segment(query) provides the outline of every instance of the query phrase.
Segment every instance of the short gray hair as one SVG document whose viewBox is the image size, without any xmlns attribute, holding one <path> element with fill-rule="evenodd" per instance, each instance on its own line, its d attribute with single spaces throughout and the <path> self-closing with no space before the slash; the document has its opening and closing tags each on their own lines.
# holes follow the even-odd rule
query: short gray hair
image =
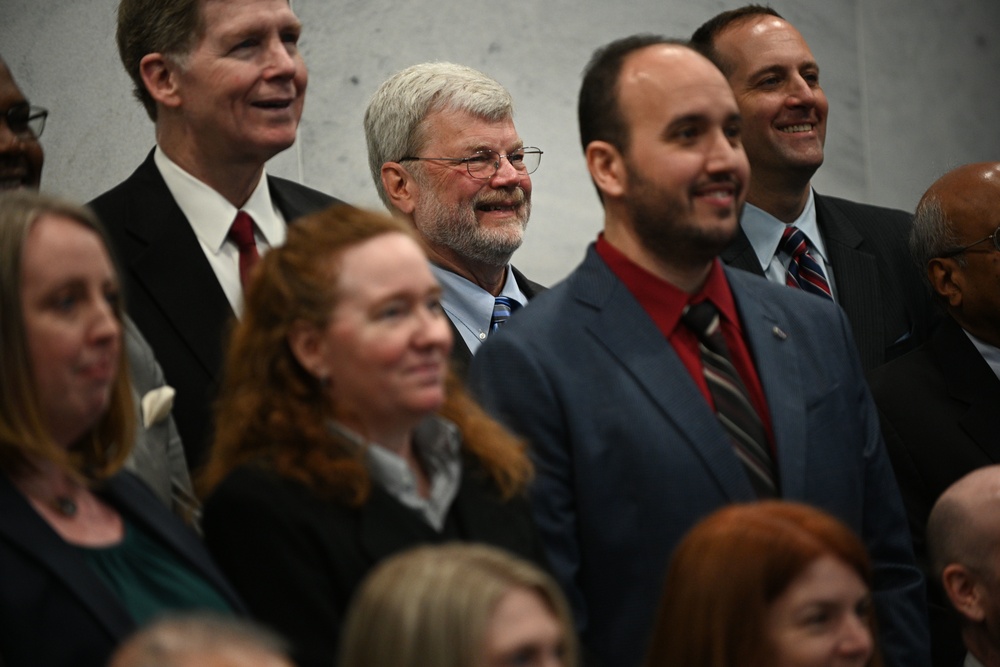
<svg viewBox="0 0 1000 667">
<path fill-rule="evenodd" d="M 961 247 L 961 242 L 954 230 L 951 222 L 947 217 L 936 194 L 927 194 L 918 204 L 914 217 L 909 240 L 910 253 L 926 278 L 926 268 L 930 260 L 944 255 L 951 251 Z M 954 257 L 959 266 L 966 266 L 966 258 L 960 254 Z"/>
<path fill-rule="evenodd" d="M 391 209 L 390 202 L 381 180 L 381 168 L 384 163 L 397 161 L 420 150 L 427 140 L 423 133 L 423 123 L 430 114 L 445 109 L 463 111 L 490 121 L 498 121 L 513 117 L 513 101 L 508 91 L 494 79 L 475 69 L 448 62 L 433 62 L 415 65 L 398 72 L 382 84 L 373 96 L 365 112 L 364 123 L 368 152 L 369 165 L 376 188 L 383 203 Z"/>
</svg>

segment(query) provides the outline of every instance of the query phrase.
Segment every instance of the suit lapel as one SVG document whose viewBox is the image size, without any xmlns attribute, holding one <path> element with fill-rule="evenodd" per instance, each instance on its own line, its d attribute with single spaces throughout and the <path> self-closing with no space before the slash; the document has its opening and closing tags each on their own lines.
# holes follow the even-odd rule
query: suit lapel
<svg viewBox="0 0 1000 667">
<path fill-rule="evenodd" d="M 938 328 L 929 343 L 931 350 L 939 364 L 950 394 L 958 400 L 968 405 L 968 411 L 960 418 L 959 425 L 993 462 L 1000 463 L 1000 387 L 1000 381 L 961 328 L 951 318 L 947 318 Z"/>
<path fill-rule="evenodd" d="M 752 501 L 755 496 L 742 465 L 734 453 L 728 437 L 684 365 L 649 317 L 625 286 L 591 248 L 583 265 L 573 276 L 572 291 L 583 307 L 596 311 L 592 317 L 585 316 L 581 319 L 589 333 L 607 349 L 612 360 L 623 367 L 635 380 L 638 387 L 667 422 L 663 429 L 665 439 L 676 431 L 703 462 L 706 471 L 716 482 L 723 493 L 735 501 Z M 659 443 L 648 443 L 653 448 Z"/>
<path fill-rule="evenodd" d="M 222 366 L 221 337 L 233 315 L 232 309 L 190 225 L 173 198 L 154 163 L 152 153 L 131 178 L 133 182 L 129 190 L 128 217 L 125 223 L 126 230 L 143 248 L 133 256 L 126 270 L 132 273 L 139 288 L 146 292 L 210 376 L 215 377 Z"/>
<path fill-rule="evenodd" d="M 833 271 L 838 303 L 844 310 L 852 327 L 864 368 L 872 368 L 882 364 L 885 345 L 885 321 L 879 305 L 882 301 L 877 261 L 874 255 L 861 249 L 864 239 L 849 219 L 837 213 L 821 195 L 815 194 L 815 202 L 818 228 L 823 236 Z"/>
<path fill-rule="evenodd" d="M 771 418 L 779 469 L 782 497 L 791 499 L 804 497 L 804 490 L 806 452 L 809 440 L 804 417 L 806 413 L 803 384 L 808 373 L 799 354 L 800 346 L 786 334 L 791 329 L 755 288 L 756 279 L 749 279 L 737 272 L 726 271 L 734 297 L 747 343 L 764 392 Z"/>
<path fill-rule="evenodd" d="M 24 497 L 18 492 L 5 475 L 0 472 L 0 538 L 8 541 L 13 548 L 20 550 L 47 570 L 52 578 L 62 583 L 84 608 L 88 609 L 115 641 L 134 631 L 135 624 L 128 612 L 87 563 L 79 551 L 62 540 L 35 511 Z M 18 582 L 8 582 L 11 586 L 16 586 Z"/>
<path fill-rule="evenodd" d="M 760 263 L 754 250 L 742 228 L 739 228 L 736 237 L 733 241 L 719 256 L 725 264 L 760 276 L 764 276 Z"/>
</svg>

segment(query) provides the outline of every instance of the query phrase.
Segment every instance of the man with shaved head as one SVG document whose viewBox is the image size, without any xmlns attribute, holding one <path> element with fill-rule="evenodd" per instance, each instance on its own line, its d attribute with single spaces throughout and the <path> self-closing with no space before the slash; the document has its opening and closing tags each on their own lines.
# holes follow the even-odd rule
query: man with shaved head
<svg viewBox="0 0 1000 667">
<path fill-rule="evenodd" d="M 968 651 L 963 667 L 1000 667 L 1000 465 L 991 465 L 971 472 L 949 487 L 941 496 L 931 511 L 927 527 L 928 544 L 935 576 L 961 619 L 961 636 Z"/>
<path fill-rule="evenodd" d="M 934 295 L 949 316 L 921 348 L 871 373 L 870 381 L 882 422 L 882 429 L 910 518 L 918 558 L 924 550 L 924 527 L 931 507 L 944 489 L 971 470 L 1000 462 L 1000 231 L 1000 162 L 963 165 L 945 174 L 926 191 L 917 208 L 910 241 L 913 257 L 922 268 Z M 953 646 L 957 645 L 957 631 L 947 632 L 947 609 L 932 604 L 932 638 L 936 648 L 951 637 Z"/>
<path fill-rule="evenodd" d="M 769 6 L 749 5 L 716 15 L 699 28 L 692 37 L 693 44 L 723 71 L 734 91 L 743 119 L 743 137 L 752 172 L 740 232 L 720 256 L 728 264 L 837 302 L 846 312 L 865 370 L 871 369 L 916 347 L 926 336 L 934 319 L 933 310 L 905 248 L 911 218 L 907 213 L 822 195 L 812 190 L 811 179 L 823 162 L 829 104 L 820 82 L 820 67 L 801 33 Z"/>
</svg>

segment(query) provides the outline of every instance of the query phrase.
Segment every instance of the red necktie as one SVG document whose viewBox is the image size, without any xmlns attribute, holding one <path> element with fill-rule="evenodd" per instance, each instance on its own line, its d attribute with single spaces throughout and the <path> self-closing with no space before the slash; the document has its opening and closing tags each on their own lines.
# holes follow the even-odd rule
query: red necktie
<svg viewBox="0 0 1000 667">
<path fill-rule="evenodd" d="M 254 267 L 259 260 L 259 256 L 254 236 L 254 224 L 252 218 L 245 212 L 241 210 L 237 214 L 235 219 L 230 229 L 229 236 L 237 246 L 239 251 L 239 264 L 241 284 L 245 290 Z"/>
</svg>

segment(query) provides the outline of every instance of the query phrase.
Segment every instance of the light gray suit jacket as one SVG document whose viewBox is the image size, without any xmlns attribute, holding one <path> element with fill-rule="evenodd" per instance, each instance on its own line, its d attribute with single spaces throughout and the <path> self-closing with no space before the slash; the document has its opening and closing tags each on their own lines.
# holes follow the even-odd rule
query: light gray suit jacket
<svg viewBox="0 0 1000 667">
<path fill-rule="evenodd" d="M 563 282 L 535 298 L 478 351 L 470 368 L 469 385 L 489 411 L 528 441 L 538 470 L 533 490 L 533 509 L 554 570 L 570 600 L 585 645 L 609 665 L 632 667 L 642 660 L 671 550 L 694 523 L 724 504 L 755 500 L 751 485 L 722 426 L 684 366 L 647 313 L 591 247 L 584 262 Z M 741 271 L 725 269 L 771 414 L 783 497 L 817 506 L 840 518 L 862 537 L 875 563 L 875 598 L 887 664 L 906 667 L 929 664 L 922 575 L 914 565 L 906 518 L 879 429 L 878 421 L 843 311 L 835 305 Z"/>
<path fill-rule="evenodd" d="M 132 385 L 133 400 L 135 404 L 136 430 L 135 442 L 126 466 L 148 485 L 159 499 L 169 508 L 186 519 L 197 515 L 198 503 L 195 497 L 181 440 L 170 412 L 148 427 L 144 425 L 141 398 L 150 392 L 165 385 L 164 376 L 152 350 L 132 321 L 125 317 L 124 335 Z"/>
</svg>

